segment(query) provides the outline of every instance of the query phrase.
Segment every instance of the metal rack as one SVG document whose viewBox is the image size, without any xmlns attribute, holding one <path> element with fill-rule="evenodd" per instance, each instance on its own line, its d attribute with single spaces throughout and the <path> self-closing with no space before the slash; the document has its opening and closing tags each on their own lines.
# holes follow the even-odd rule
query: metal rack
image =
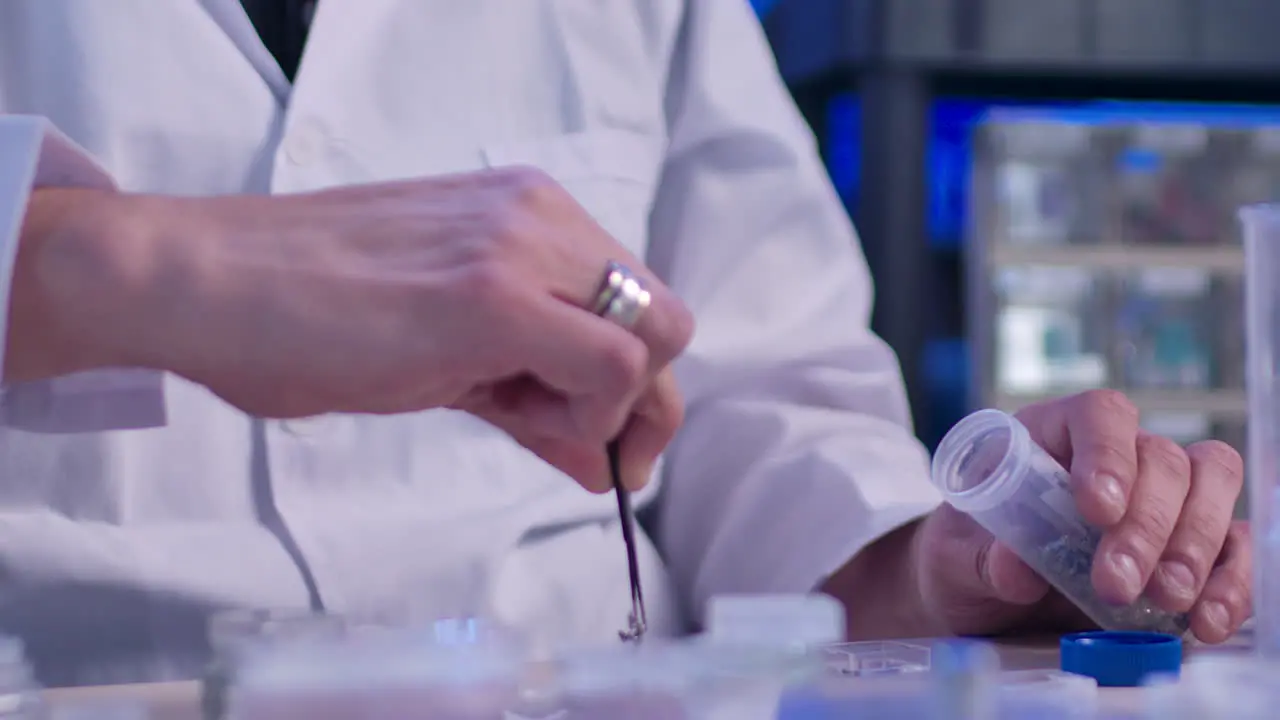
<svg viewBox="0 0 1280 720">
<path fill-rule="evenodd" d="M 928 246 L 928 178 L 926 168 L 930 110 L 935 98 L 953 96 L 1000 98 L 1116 98 L 1264 102 L 1280 102 L 1280 43 L 1274 42 L 1274 28 L 1280 25 L 1280 4 L 1269 0 L 783 0 L 764 21 L 782 72 L 820 141 L 826 138 L 826 107 L 833 97 L 854 91 L 860 96 L 862 144 L 859 199 L 853 211 L 878 289 L 873 327 L 899 352 L 919 433 L 938 434 L 922 384 L 924 348 L 931 335 L 968 336 L 966 327 L 930 328 L 927 323 L 940 309 L 967 301 L 963 258 L 941 257 Z M 1124 265 L 1240 264 L 1239 255 L 1108 247 L 1091 251 L 1086 262 Z M 991 261 L 1073 264 L 1081 260 L 1074 250 L 1060 251 L 999 248 Z M 1238 395 L 1218 393 L 1189 399 L 1211 408 L 1235 412 Z M 1156 407 L 1183 403 L 1187 398 L 1159 392 L 1138 398 Z M 1027 398 L 1010 396 L 999 403 L 1016 404 Z"/>
</svg>

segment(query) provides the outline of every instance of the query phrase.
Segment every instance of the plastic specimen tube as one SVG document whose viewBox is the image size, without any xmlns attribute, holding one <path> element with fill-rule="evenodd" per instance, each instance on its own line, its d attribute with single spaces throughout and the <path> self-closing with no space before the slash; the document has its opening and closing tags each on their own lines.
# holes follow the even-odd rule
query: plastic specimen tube
<svg viewBox="0 0 1280 720">
<path fill-rule="evenodd" d="M 1280 205 L 1246 207 L 1239 213 L 1244 232 L 1246 264 L 1245 292 L 1246 336 L 1246 376 L 1248 399 L 1248 476 L 1254 567 L 1255 642 L 1258 652 L 1269 658 L 1280 658 L 1280 526 L 1276 514 L 1280 507 L 1280 495 L 1277 491 L 1280 478 L 1280 391 L 1276 353 L 1280 345 L 1280 246 Z"/>
<path fill-rule="evenodd" d="M 1101 532 L 1086 523 L 1079 515 L 1070 488 L 1070 474 L 1032 440 L 1026 428 L 1010 414 L 990 409 L 976 412 L 959 422 L 942 440 L 933 460 L 932 479 L 951 505 L 976 520 L 1104 629 L 1153 631 L 1181 635 L 1188 629 L 1187 616 L 1167 613 L 1142 599 L 1129 606 L 1117 606 L 1099 599 L 1091 580 L 1091 571 Z"/>
</svg>

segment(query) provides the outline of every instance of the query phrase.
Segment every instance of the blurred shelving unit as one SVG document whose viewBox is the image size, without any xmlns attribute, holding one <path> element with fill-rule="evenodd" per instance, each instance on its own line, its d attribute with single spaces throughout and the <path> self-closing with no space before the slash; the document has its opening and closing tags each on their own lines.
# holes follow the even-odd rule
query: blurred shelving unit
<svg viewBox="0 0 1280 720">
<path fill-rule="evenodd" d="M 1201 189 L 1219 179 L 1267 172 L 1240 165 L 1270 141 L 1256 134 L 1191 132 L 1171 115 L 1151 141 L 1150 123 L 1111 122 L 1100 136 L 1090 130 L 1084 167 L 1063 168 L 1057 181 L 1084 188 L 1073 201 L 1097 206 L 1074 214 L 1096 226 L 1066 228 L 1060 238 L 1007 241 L 1015 219 L 997 210 L 1041 201 L 1017 197 L 1017 192 L 1049 193 L 1043 177 L 1018 183 L 1017 175 L 1038 172 L 999 158 L 1008 137 L 1032 128 L 1028 142 L 1073 131 L 1038 108 L 986 119 L 976 132 L 968 208 L 988 208 L 969 217 L 963 244 L 938 244 L 929 168 L 939 99 L 978 98 L 989 104 L 1097 105 L 1097 98 L 1170 102 L 1280 104 L 1280 44 L 1273 39 L 1280 24 L 1280 4 L 1272 0 L 782 0 L 764 20 L 779 66 L 830 160 L 850 151 L 830 131 L 833 105 L 858 97 L 856 192 L 847 194 L 878 287 L 874 327 L 899 352 L 919 434 L 936 439 L 951 418 L 940 419 L 924 384 L 932 340 L 967 338 L 971 405 L 1014 407 L 1047 395 L 1100 384 L 1126 389 L 1145 412 L 1150 429 L 1189 440 L 1210 436 L 1243 443 L 1244 401 L 1238 358 L 1239 278 L 1243 261 L 1233 222 L 1221 209 L 1236 201 L 1280 197 L 1280 186 L 1255 185 L 1220 199 L 1217 217 L 1179 220 L 1215 228 L 1190 241 L 1160 227 L 1160 212 L 1196 204 L 1148 195 Z M 1164 144 L 1202 143 L 1211 150 L 1169 160 Z M 1171 167 L 1191 174 L 1186 182 L 1157 182 Z M 1059 357 L 1048 370 L 1035 359 Z M 1066 347 L 1085 348 L 1066 360 Z M 1128 196 L 1131 207 L 1111 207 Z"/>
</svg>

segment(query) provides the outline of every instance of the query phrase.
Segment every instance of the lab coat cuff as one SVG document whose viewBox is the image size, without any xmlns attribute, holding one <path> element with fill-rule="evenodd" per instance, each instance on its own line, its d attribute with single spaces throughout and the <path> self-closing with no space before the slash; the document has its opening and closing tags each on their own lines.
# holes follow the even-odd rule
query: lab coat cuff
<svg viewBox="0 0 1280 720">
<path fill-rule="evenodd" d="M 38 432 L 83 432 L 163 426 L 166 421 L 162 373 L 155 370 L 95 370 L 43 381 L 0 387 L 0 425 Z M 31 192 L 46 187 L 83 188 L 113 190 L 116 186 L 108 171 L 46 119 L 33 116 L 0 115 L 0 228 L 0 377 L 3 377 L 4 344 L 7 339 L 10 291 L 22 226 Z"/>
</svg>

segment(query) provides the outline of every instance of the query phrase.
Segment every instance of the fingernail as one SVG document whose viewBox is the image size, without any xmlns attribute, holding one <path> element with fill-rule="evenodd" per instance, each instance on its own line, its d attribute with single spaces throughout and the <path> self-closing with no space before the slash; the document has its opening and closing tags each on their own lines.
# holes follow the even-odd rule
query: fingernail
<svg viewBox="0 0 1280 720">
<path fill-rule="evenodd" d="M 1160 563 L 1159 570 L 1161 583 L 1166 591 L 1182 599 L 1192 598 L 1195 588 L 1195 577 L 1187 565 L 1178 561 L 1168 561 Z"/>
<path fill-rule="evenodd" d="M 1126 501 L 1121 484 L 1114 476 L 1105 473 L 1095 475 L 1092 480 L 1092 488 L 1100 500 L 1107 506 L 1122 515 L 1125 509 Z"/>
<path fill-rule="evenodd" d="M 1143 587 L 1140 569 L 1135 559 L 1130 555 L 1120 552 L 1113 552 L 1108 557 L 1111 570 L 1121 585 L 1121 589 L 1128 598 L 1136 598 L 1141 594 Z"/>
<path fill-rule="evenodd" d="M 1226 634 L 1229 630 L 1230 616 L 1224 604 L 1214 601 L 1207 602 L 1202 606 L 1201 613 L 1206 623 L 1219 633 Z"/>
</svg>

